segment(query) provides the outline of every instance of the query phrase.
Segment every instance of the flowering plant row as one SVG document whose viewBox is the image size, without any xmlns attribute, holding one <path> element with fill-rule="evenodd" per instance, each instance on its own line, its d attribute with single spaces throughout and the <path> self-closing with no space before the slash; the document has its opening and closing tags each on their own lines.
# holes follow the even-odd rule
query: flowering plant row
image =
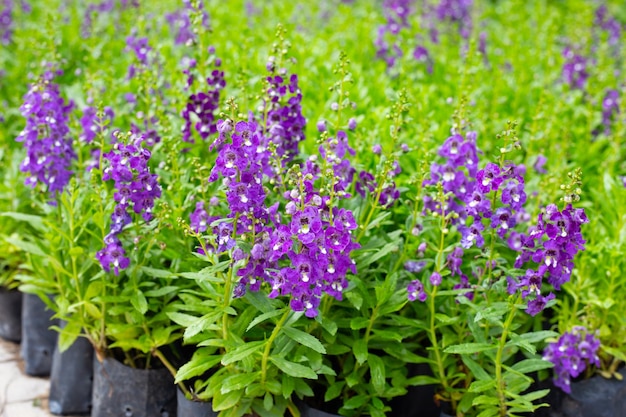
<svg viewBox="0 0 626 417">
<path fill-rule="evenodd" d="M 109 0 L 55 8 L 36 2 L 0 2 L 0 91 L 3 104 L 0 155 L 2 159 L 0 285 L 38 294 L 67 325 L 58 328 L 62 350 L 82 336 L 91 342 L 100 360 L 112 356 L 135 368 L 167 367 L 188 399 L 207 401 L 224 416 L 300 416 L 302 404 L 347 416 L 395 414 L 415 387 L 430 386 L 435 392 L 427 402 L 457 416 L 519 416 L 549 405 L 540 381 L 551 378 L 554 388 L 570 393 L 572 381 L 594 373 L 617 378 L 626 356 L 623 345 L 622 265 L 624 188 L 622 90 L 623 18 L 612 3 L 592 8 L 583 1 L 565 5 L 515 1 L 500 4 L 466 1 L 334 1 L 294 3 L 186 1 L 150 3 Z"/>
</svg>

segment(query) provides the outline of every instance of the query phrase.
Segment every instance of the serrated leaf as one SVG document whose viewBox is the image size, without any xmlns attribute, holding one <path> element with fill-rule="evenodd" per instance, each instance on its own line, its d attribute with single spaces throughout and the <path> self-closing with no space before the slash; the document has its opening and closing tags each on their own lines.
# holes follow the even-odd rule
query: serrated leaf
<svg viewBox="0 0 626 417">
<path fill-rule="evenodd" d="M 479 380 L 473 381 L 469 388 L 469 392 L 480 393 L 488 390 L 495 387 L 496 383 L 495 384 L 495 380 L 491 379 L 489 380 Z"/>
<path fill-rule="evenodd" d="M 159 269 L 145 266 L 141 267 L 142 272 L 143 272 L 150 277 L 155 278 L 167 278 L 175 276 L 175 274 L 168 270 Z"/>
<path fill-rule="evenodd" d="M 511 368 L 523 374 L 527 374 L 533 372 L 553 367 L 552 363 L 548 361 L 540 359 L 526 359 L 521 361 L 514 364 Z"/>
<path fill-rule="evenodd" d="M 481 352 L 492 349 L 494 349 L 497 347 L 490 344 L 484 343 L 466 343 L 464 344 L 460 344 L 447 347 L 444 351 L 445 353 L 458 354 L 471 354 Z"/>
<path fill-rule="evenodd" d="M 232 351 L 229 352 L 224 355 L 221 362 L 224 366 L 228 365 L 232 363 L 240 361 L 248 356 L 253 354 L 262 347 L 265 343 L 265 341 L 254 341 L 239 346 Z"/>
<path fill-rule="evenodd" d="M 191 360 L 179 368 L 176 374 L 175 383 L 179 383 L 186 380 L 203 375 L 206 372 L 213 368 L 221 362 L 221 355 L 206 355 L 201 353 L 195 355 Z"/>
<path fill-rule="evenodd" d="M 318 379 L 317 373 L 310 368 L 306 366 L 302 365 L 298 363 L 292 362 L 280 357 L 270 356 L 270 360 L 282 371 L 289 375 L 298 378 Z"/>
<path fill-rule="evenodd" d="M 369 396 L 368 396 L 364 394 L 360 394 L 351 398 L 344 402 L 343 408 L 348 409 L 357 409 L 361 407 L 369 400 Z"/>
<path fill-rule="evenodd" d="M 221 393 L 225 394 L 231 391 L 243 389 L 254 381 L 260 375 L 260 371 L 252 373 L 245 373 L 233 375 L 227 377 L 221 382 L 220 389 Z"/>
<path fill-rule="evenodd" d="M 379 357 L 371 353 L 368 357 L 368 362 L 370 370 L 371 382 L 375 390 L 378 395 L 383 395 L 385 388 L 385 366 L 383 360 Z"/>
<path fill-rule="evenodd" d="M 223 394 L 218 390 L 212 400 L 213 411 L 221 411 L 229 409 L 233 407 L 238 404 L 244 392 L 242 389 L 237 391 L 233 391 Z"/>
<path fill-rule="evenodd" d="M 290 327 L 284 327 L 283 332 L 290 338 L 295 341 L 316 351 L 322 354 L 326 354 L 326 350 L 320 341 L 315 337 L 309 334 L 297 329 Z"/>
<path fill-rule="evenodd" d="M 350 320 L 350 327 L 352 330 L 356 330 L 363 329 L 368 327 L 370 320 L 364 317 L 355 317 Z"/>
<path fill-rule="evenodd" d="M 133 297 L 130 298 L 130 301 L 134 308 L 138 311 L 143 315 L 147 312 L 148 308 L 148 304 L 146 299 L 144 295 L 141 291 L 136 291 Z"/>
<path fill-rule="evenodd" d="M 462 358 L 463 363 L 469 368 L 475 378 L 479 380 L 487 381 L 493 378 L 485 371 L 483 367 L 478 364 L 477 362 L 470 358 L 466 355 L 463 355 Z"/>
<path fill-rule="evenodd" d="M 345 381 L 335 381 L 334 383 L 330 384 L 325 394 L 324 399 L 325 402 L 328 402 L 340 396 L 345 385 L 346 385 Z"/>
<path fill-rule="evenodd" d="M 250 323 L 246 329 L 246 333 L 248 331 L 257 325 L 270 318 L 275 317 L 283 313 L 283 310 L 275 310 L 264 313 L 258 316 Z"/>
</svg>

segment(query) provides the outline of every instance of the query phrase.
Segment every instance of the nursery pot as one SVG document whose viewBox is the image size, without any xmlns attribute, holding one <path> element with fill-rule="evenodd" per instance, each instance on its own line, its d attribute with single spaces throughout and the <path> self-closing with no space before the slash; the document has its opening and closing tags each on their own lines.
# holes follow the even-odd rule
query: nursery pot
<svg viewBox="0 0 626 417">
<path fill-rule="evenodd" d="M 313 408 L 302 402 L 299 406 L 301 413 L 301 417 L 342 417 L 338 414 L 330 413 Z"/>
<path fill-rule="evenodd" d="M 148 370 L 131 368 L 112 358 L 106 357 L 102 363 L 94 356 L 93 368 L 94 376 L 93 382 L 92 411 L 92 417 L 176 417 L 176 388 L 173 378 L 167 369 Z"/>
<path fill-rule="evenodd" d="M 0 287 L 0 337 L 9 341 L 19 343 L 22 336 L 21 322 L 22 300 L 22 293 L 16 290 L 9 290 L 3 287 Z"/>
<path fill-rule="evenodd" d="M 65 352 L 61 352 L 57 344 L 54 352 L 50 380 L 49 409 L 52 414 L 59 415 L 68 415 L 89 414 L 91 410 L 93 370 L 93 361 L 94 351 L 92 346 L 85 338 L 79 337 Z M 65 322 L 61 322 L 61 327 L 65 327 Z"/>
<path fill-rule="evenodd" d="M 57 339 L 57 333 L 49 328 L 57 322 L 52 319 L 53 312 L 47 309 L 46 305 L 37 295 L 31 294 L 23 294 L 22 317 L 22 334 L 21 355 L 25 362 L 25 371 L 28 375 L 35 376 L 46 376 L 50 375 L 53 354 Z"/>
<path fill-rule="evenodd" d="M 550 413 L 555 417 L 603 417 L 626 416 L 626 369 L 621 369 L 620 374 L 625 377 L 622 381 L 615 379 L 606 379 L 599 375 L 593 377 L 588 379 L 571 383 L 571 394 L 564 396 L 560 406 L 556 405 L 557 411 Z"/>
<path fill-rule="evenodd" d="M 194 401 L 187 399 L 183 392 L 179 388 L 177 391 L 177 416 L 182 417 L 217 417 L 218 413 L 213 411 L 211 403 L 209 402 Z"/>
<path fill-rule="evenodd" d="M 434 385 L 423 385 L 421 386 L 411 386 L 407 388 L 407 394 L 393 398 L 390 402 L 391 411 L 388 415 L 391 417 L 440 417 L 441 408 L 434 403 L 435 389 Z M 433 376 L 432 372 L 427 364 L 407 364 L 408 374 L 411 377 L 422 375 Z"/>
</svg>

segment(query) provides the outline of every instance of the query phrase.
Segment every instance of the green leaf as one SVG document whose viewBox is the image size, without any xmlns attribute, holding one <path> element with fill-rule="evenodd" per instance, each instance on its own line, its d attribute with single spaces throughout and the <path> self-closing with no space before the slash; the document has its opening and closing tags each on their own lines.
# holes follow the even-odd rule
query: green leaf
<svg viewBox="0 0 626 417">
<path fill-rule="evenodd" d="M 346 384 L 345 381 L 336 381 L 333 383 L 331 383 L 326 392 L 324 398 L 324 402 L 328 402 L 340 396 L 342 392 L 342 391 Z"/>
<path fill-rule="evenodd" d="M 35 229 L 40 232 L 46 232 L 46 227 L 44 224 L 44 219 L 40 216 L 22 213 L 16 212 L 2 212 L 0 216 L 7 217 L 14 219 L 14 220 L 23 221 L 31 225 Z"/>
<path fill-rule="evenodd" d="M 244 392 L 242 389 L 237 391 L 233 391 L 223 394 L 218 390 L 212 400 L 213 411 L 221 411 L 229 409 L 239 404 L 241 398 Z"/>
<path fill-rule="evenodd" d="M 221 363 L 225 366 L 230 364 L 236 362 L 240 361 L 250 355 L 251 355 L 261 348 L 265 343 L 265 341 L 254 341 L 239 346 L 233 350 L 225 354 L 222 359 Z"/>
<path fill-rule="evenodd" d="M 498 405 L 499 403 L 498 399 L 494 396 L 485 395 L 481 395 L 473 399 L 472 404 L 473 406 L 482 405 Z"/>
<path fill-rule="evenodd" d="M 350 410 L 351 409 L 357 409 L 361 407 L 368 401 L 370 397 L 369 396 L 364 394 L 360 394 L 351 398 L 344 402 L 343 408 Z"/>
<path fill-rule="evenodd" d="M 356 330 L 363 329 L 368 327 L 370 321 L 368 318 L 362 317 L 355 317 L 351 319 L 350 323 L 350 327 L 352 330 Z"/>
<path fill-rule="evenodd" d="M 198 320 L 198 317 L 183 313 L 175 312 L 167 312 L 166 314 L 168 318 L 169 318 L 176 323 L 184 327 L 189 327 Z"/>
<path fill-rule="evenodd" d="M 60 329 L 58 340 L 59 348 L 61 352 L 65 352 L 76 340 L 80 335 L 82 331 L 82 327 L 80 323 L 73 321 L 69 321 L 64 328 Z"/>
<path fill-rule="evenodd" d="M 495 387 L 496 384 L 494 379 L 489 379 L 491 380 L 479 380 L 472 382 L 468 390 L 471 392 L 478 393 L 483 392 Z"/>
<path fill-rule="evenodd" d="M 417 375 L 419 376 L 412 377 L 408 379 L 407 380 L 407 384 L 411 386 L 438 385 L 440 382 L 437 378 L 426 375 Z"/>
<path fill-rule="evenodd" d="M 521 361 L 514 364 L 511 368 L 521 373 L 525 374 L 553 367 L 553 365 L 551 362 L 541 359 L 526 359 Z"/>
<path fill-rule="evenodd" d="M 222 356 L 220 355 L 210 355 L 199 353 L 201 354 L 196 353 L 192 359 L 178 369 L 175 379 L 175 383 L 179 383 L 188 379 L 201 376 L 206 372 L 213 368 L 220 363 Z"/>
<path fill-rule="evenodd" d="M 167 278 L 175 276 L 175 274 L 168 270 L 157 269 L 152 267 L 142 266 L 141 269 L 145 274 L 152 278 Z"/>
<path fill-rule="evenodd" d="M 364 339 L 359 339 L 354 342 L 353 348 L 353 352 L 356 359 L 359 364 L 363 364 L 368 358 L 368 350 L 367 341 Z"/>
<path fill-rule="evenodd" d="M 265 410 L 270 411 L 273 409 L 274 405 L 274 401 L 273 397 L 271 393 L 267 392 L 264 397 L 263 406 Z"/>
<path fill-rule="evenodd" d="M 291 362 L 285 359 L 280 357 L 270 356 L 270 360 L 282 371 L 289 375 L 298 378 L 318 379 L 317 373 L 310 368 L 294 362 Z"/>
<path fill-rule="evenodd" d="M 247 332 L 248 331 L 257 325 L 270 318 L 283 314 L 284 311 L 282 309 L 280 310 L 275 310 L 264 313 L 258 316 L 247 326 L 246 331 Z"/>
<path fill-rule="evenodd" d="M 284 327 L 283 332 L 290 338 L 295 341 L 316 351 L 322 354 L 326 354 L 326 350 L 320 341 L 315 337 L 309 334 L 297 329 L 290 327 Z"/>
<path fill-rule="evenodd" d="M 44 257 L 46 255 L 40 247 L 32 243 L 25 241 L 14 236 L 8 236 L 10 237 L 5 237 L 5 241 L 26 252 L 35 255 Z"/>
<path fill-rule="evenodd" d="M 146 297 L 161 297 L 170 294 L 175 294 L 178 290 L 179 288 L 175 286 L 166 286 L 151 290 L 145 292 Z"/>
<path fill-rule="evenodd" d="M 450 346 L 444 350 L 445 353 L 460 354 L 471 354 L 481 352 L 492 349 L 496 349 L 496 346 L 490 344 L 484 343 L 466 343 L 462 344 Z"/>
<path fill-rule="evenodd" d="M 379 357 L 371 353 L 368 357 L 368 362 L 370 370 L 371 382 L 377 394 L 382 396 L 384 392 L 385 388 L 385 366 L 383 360 Z"/>
<path fill-rule="evenodd" d="M 232 391 L 239 390 L 243 389 L 254 381 L 261 373 L 260 371 L 252 373 L 244 373 L 232 375 L 227 377 L 222 381 L 220 389 L 221 393 L 225 394 Z"/>
<path fill-rule="evenodd" d="M 463 354 L 462 359 L 463 363 L 469 368 L 475 378 L 479 380 L 487 381 L 493 378 L 486 372 L 482 366 L 481 366 L 475 361 L 468 356 Z"/>
<path fill-rule="evenodd" d="M 148 304 L 146 299 L 144 295 L 141 291 L 136 291 L 133 297 L 131 297 L 130 301 L 134 308 L 138 311 L 143 315 L 147 312 L 148 308 Z"/>
</svg>

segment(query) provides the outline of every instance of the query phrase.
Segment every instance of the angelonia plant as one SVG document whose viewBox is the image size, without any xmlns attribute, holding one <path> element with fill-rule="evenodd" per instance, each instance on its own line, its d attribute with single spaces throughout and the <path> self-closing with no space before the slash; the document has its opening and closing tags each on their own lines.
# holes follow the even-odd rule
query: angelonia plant
<svg viewBox="0 0 626 417">
<path fill-rule="evenodd" d="M 626 265 L 626 151 L 624 7 L 619 0 L 570 1 L 384 0 L 376 2 L 340 0 L 298 2 L 191 0 L 96 0 L 83 2 L 0 0 L 0 286 L 39 295 L 65 324 L 58 328 L 61 351 L 80 337 L 90 341 L 99 360 L 114 358 L 133 368 L 168 368 L 187 399 L 207 402 L 222 416 L 300 416 L 308 406 L 346 417 L 403 415 L 406 404 L 427 390 L 425 403 L 454 416 L 519 416 L 537 413 L 551 401 L 548 388 L 570 395 L 577 381 L 598 376 L 619 380 L 625 376 L 626 296 L 622 278 Z"/>
<path fill-rule="evenodd" d="M 423 182 L 423 219 L 416 231 L 421 239 L 416 252 L 424 259 L 405 262 L 406 272 L 413 278 L 407 287 L 408 297 L 414 304 L 416 315 L 427 334 L 431 347 L 428 358 L 434 377 L 422 380 L 439 384 L 438 399 L 447 403 L 452 412 L 461 415 L 473 410 L 483 415 L 505 416 L 534 411 L 539 405 L 535 401 L 545 396 L 549 390 L 528 391 L 533 380 L 528 374 L 552 366 L 537 354 L 537 345 L 555 333 L 548 331 L 533 331 L 529 317 L 536 316 L 553 303 L 554 292 L 571 279 L 574 255 L 585 248 L 580 227 L 588 221 L 583 209 L 572 208 L 572 202 L 577 201 L 580 190 L 568 184 L 563 210 L 551 203 L 541 208 L 535 223 L 526 209 L 525 167 L 505 158 L 520 146 L 515 123 L 511 121 L 497 139 L 504 141 L 498 162 L 488 162 L 481 169 L 476 133 L 469 131 L 463 135 L 455 130 L 439 149 L 440 162 L 432 163 L 429 176 Z M 573 184 L 578 187 L 581 172 L 571 174 Z"/>
</svg>

